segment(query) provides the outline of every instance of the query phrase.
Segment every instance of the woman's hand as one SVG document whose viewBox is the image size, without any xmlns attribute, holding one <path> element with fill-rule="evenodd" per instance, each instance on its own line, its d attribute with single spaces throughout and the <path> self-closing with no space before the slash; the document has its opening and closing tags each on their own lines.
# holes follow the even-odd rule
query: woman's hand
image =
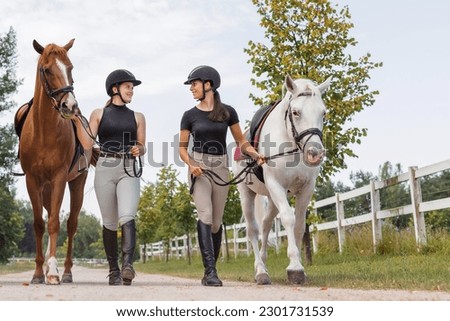
<svg viewBox="0 0 450 321">
<path fill-rule="evenodd" d="M 139 156 L 144 154 L 143 149 L 145 148 L 141 145 L 133 145 L 135 146 L 131 147 L 130 152 L 133 157 L 139 157 Z"/>
<path fill-rule="evenodd" d="M 202 173 L 203 175 L 203 169 L 201 167 L 197 166 L 189 165 L 189 170 L 191 174 L 195 177 L 200 176 Z"/>
<path fill-rule="evenodd" d="M 254 157 L 254 160 L 258 163 L 256 164 L 260 166 L 266 163 L 266 160 L 264 155 L 258 153 L 256 157 Z"/>
</svg>

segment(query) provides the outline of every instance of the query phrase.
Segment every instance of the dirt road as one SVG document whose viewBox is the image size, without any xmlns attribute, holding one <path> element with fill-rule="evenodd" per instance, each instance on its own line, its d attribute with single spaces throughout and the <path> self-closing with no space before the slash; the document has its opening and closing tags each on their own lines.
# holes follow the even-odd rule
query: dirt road
<svg viewBox="0 0 450 321">
<path fill-rule="evenodd" d="M 54 286 L 29 284 L 33 271 L 3 275 L 0 275 L 0 301 L 7 301 L 161 301 L 280 301 L 402 301 L 450 301 L 450 293 L 446 292 L 374 290 L 353 290 L 330 288 L 305 287 L 282 285 L 258 286 L 253 283 L 231 281 L 223 280 L 225 286 L 218 288 L 201 287 L 199 280 L 188 279 L 159 275 L 154 275 L 139 273 L 131 286 L 107 286 L 107 269 L 92 269 L 76 266 L 73 269 L 74 283 Z"/>
</svg>

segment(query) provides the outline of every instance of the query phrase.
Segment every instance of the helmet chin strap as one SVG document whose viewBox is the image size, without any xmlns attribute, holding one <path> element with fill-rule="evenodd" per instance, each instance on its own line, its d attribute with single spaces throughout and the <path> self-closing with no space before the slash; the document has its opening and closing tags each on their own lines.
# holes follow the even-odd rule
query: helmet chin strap
<svg viewBox="0 0 450 321">
<path fill-rule="evenodd" d="M 202 97 L 197 100 L 199 101 L 203 101 L 205 99 L 206 95 L 206 93 L 213 90 L 214 89 L 210 88 L 207 90 L 205 90 L 205 82 L 202 82 L 203 92 L 203 93 Z"/>
<path fill-rule="evenodd" d="M 118 87 L 117 90 L 119 92 L 113 93 L 112 97 L 118 95 L 124 104 L 127 104 L 127 102 L 125 102 L 120 92 L 120 90 Z"/>
</svg>

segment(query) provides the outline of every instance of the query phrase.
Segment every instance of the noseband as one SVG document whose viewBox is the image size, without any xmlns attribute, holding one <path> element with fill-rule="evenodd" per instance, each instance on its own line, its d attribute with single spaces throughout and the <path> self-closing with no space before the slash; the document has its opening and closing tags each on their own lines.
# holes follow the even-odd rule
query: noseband
<svg viewBox="0 0 450 321">
<path fill-rule="evenodd" d="M 73 94 L 73 90 L 74 90 L 73 86 L 67 86 L 52 90 L 51 88 L 45 73 L 45 69 L 41 66 L 39 69 L 41 79 L 46 93 L 51 100 L 53 104 L 53 106 L 57 111 L 61 113 L 61 103 L 63 98 L 66 94 L 71 93 Z M 56 98 L 59 94 L 63 93 L 63 94 L 58 101 Z"/>
<path fill-rule="evenodd" d="M 288 117 L 291 127 L 292 135 L 298 148 L 303 152 L 303 148 L 308 142 L 312 137 L 314 135 L 318 135 L 322 143 L 322 131 L 317 128 L 310 128 L 303 131 L 299 133 L 295 127 L 293 118 L 292 113 L 292 107 L 291 103 L 294 98 L 290 97 L 287 109 L 285 115 L 285 123 Z M 295 98 L 303 96 L 314 96 L 315 94 L 311 91 L 307 91 L 299 94 Z M 306 136 L 310 136 L 306 140 L 302 146 L 300 143 Z"/>
</svg>

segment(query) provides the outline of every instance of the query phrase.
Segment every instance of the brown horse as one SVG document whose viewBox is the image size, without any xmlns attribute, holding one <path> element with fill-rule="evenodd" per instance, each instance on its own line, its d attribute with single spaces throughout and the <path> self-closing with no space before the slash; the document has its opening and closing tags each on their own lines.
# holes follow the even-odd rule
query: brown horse
<svg viewBox="0 0 450 321">
<path fill-rule="evenodd" d="M 73 282 L 71 269 L 73 264 L 72 257 L 73 239 L 77 229 L 78 216 L 82 206 L 87 173 L 86 169 L 89 165 L 91 151 L 86 151 L 80 158 L 79 147 L 72 122 L 69 118 L 75 113 L 80 113 L 73 91 L 72 64 L 67 54 L 68 50 L 73 46 L 74 38 L 63 47 L 53 44 L 49 44 L 44 48 L 35 39 L 32 46 L 40 55 L 38 62 L 33 102 L 28 111 L 20 132 L 19 149 L 19 159 L 26 178 L 26 185 L 33 209 L 34 215 L 34 229 L 36 241 L 36 267 L 31 283 L 38 284 L 45 282 L 45 275 L 47 284 L 60 284 L 60 278 L 58 273 L 56 256 L 57 246 L 57 239 L 60 227 L 59 214 L 67 182 L 70 190 L 70 214 L 67 223 L 68 245 L 64 266 L 64 272 L 62 278 L 62 283 L 69 283 Z M 43 216 L 43 208 L 45 208 L 48 216 L 47 228 L 49 236 L 46 272 L 44 276 L 43 265 L 45 261 L 43 250 L 43 235 L 45 231 L 45 222 Z M 16 119 L 22 114 L 19 109 Z"/>
</svg>

